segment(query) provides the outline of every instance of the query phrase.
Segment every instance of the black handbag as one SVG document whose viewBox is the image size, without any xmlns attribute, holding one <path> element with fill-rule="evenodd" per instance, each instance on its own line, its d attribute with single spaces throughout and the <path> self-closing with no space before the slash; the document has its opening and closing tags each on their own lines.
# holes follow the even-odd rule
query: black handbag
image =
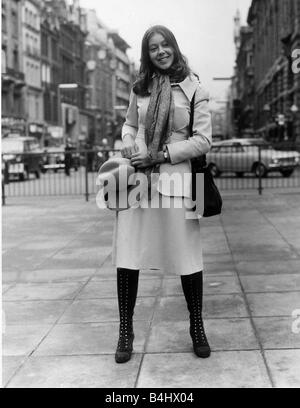
<svg viewBox="0 0 300 408">
<path fill-rule="evenodd" d="M 222 206 L 222 198 L 220 193 L 216 185 L 215 185 L 213 177 L 210 170 L 207 165 L 206 158 L 205 154 L 191 160 L 192 184 L 192 200 L 196 201 L 197 176 L 196 178 L 197 173 L 203 173 L 204 177 L 204 208 L 203 217 L 209 217 L 221 214 Z M 193 134 L 194 110 L 195 93 L 191 101 L 190 110 L 190 125 L 189 123 L 190 136 L 194 135 Z M 195 211 L 196 209 L 196 205 L 193 209 Z"/>
</svg>

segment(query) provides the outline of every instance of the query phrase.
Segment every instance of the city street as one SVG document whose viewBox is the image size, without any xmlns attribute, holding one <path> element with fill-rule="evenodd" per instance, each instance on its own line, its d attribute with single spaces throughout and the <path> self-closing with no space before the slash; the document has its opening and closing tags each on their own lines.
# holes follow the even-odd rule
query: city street
<svg viewBox="0 0 300 408">
<path fill-rule="evenodd" d="M 244 194 L 224 191 L 224 210 L 222 216 L 201 220 L 205 267 L 204 312 L 206 330 L 212 349 L 212 356 L 204 361 L 193 354 L 188 329 L 188 315 L 179 280 L 171 271 L 142 270 L 135 315 L 135 328 L 134 355 L 129 363 L 122 365 L 115 364 L 114 355 L 118 333 L 118 313 L 116 293 L 116 273 L 110 262 L 113 223 L 115 214 L 107 210 L 99 210 L 93 198 L 88 204 L 80 197 L 65 197 L 13 198 L 3 209 L 3 304 L 5 317 L 3 348 L 3 387 L 87 387 L 99 388 L 114 387 L 173 387 L 299 387 L 300 357 L 300 218 L 299 214 L 300 196 L 296 191 L 287 194 L 266 192 L 260 198 L 255 191 Z"/>
<path fill-rule="evenodd" d="M 2 265 L 3 367 L 2 384 L 4 388 L 120 388 L 124 389 L 159 388 L 300 388 L 300 0 L 270 1 L 249 0 L 162 2 L 112 0 L 105 2 L 90 0 L 1 0 L 2 21 L 1 96 L 2 218 Z M 132 308 L 136 295 L 136 270 L 120 277 L 112 263 L 112 243 L 115 232 L 118 264 L 126 269 L 163 267 L 173 270 L 141 269 L 134 319 L 134 352 L 128 364 L 117 364 L 123 346 L 130 354 Z M 115 229 L 116 212 L 99 208 L 106 197 L 109 207 L 124 208 L 122 198 L 143 200 L 148 189 L 152 209 L 121 214 Z M 193 213 L 176 212 L 183 198 L 196 197 L 197 205 L 204 202 L 204 213 L 221 213 L 218 188 L 224 201 L 221 216 L 200 219 L 199 228 Z M 196 358 L 199 337 L 203 342 L 202 311 L 205 329 L 212 352 L 209 359 Z M 156 188 L 163 197 L 157 213 L 155 208 L 159 201 L 151 194 Z M 186 301 L 191 314 L 191 329 Z M 204 282 L 199 278 L 202 267 Z"/>
</svg>

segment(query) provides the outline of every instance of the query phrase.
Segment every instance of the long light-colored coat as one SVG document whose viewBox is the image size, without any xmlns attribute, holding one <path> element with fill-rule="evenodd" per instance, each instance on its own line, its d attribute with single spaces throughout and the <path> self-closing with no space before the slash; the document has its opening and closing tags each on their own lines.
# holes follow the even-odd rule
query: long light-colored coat
<svg viewBox="0 0 300 408">
<path fill-rule="evenodd" d="M 164 163 L 160 165 L 159 179 L 154 187 L 154 197 L 160 197 L 162 205 L 157 208 L 143 208 L 142 206 L 117 213 L 114 231 L 113 242 L 112 263 L 117 267 L 132 269 L 163 269 L 166 273 L 178 275 L 187 275 L 203 270 L 203 264 L 201 238 L 199 220 L 194 218 L 188 219 L 186 209 L 183 204 L 183 200 L 191 202 L 191 180 L 184 183 L 159 183 L 164 175 L 171 176 L 177 173 L 185 179 L 187 175 L 191 176 L 191 159 L 209 151 L 212 142 L 211 127 L 211 117 L 208 106 L 208 94 L 198 82 L 195 76 L 190 76 L 180 83 L 172 85 L 172 91 L 175 106 L 173 128 L 170 138 L 166 142 L 170 155 L 171 163 Z M 130 104 L 122 131 L 122 137 L 129 133 L 133 136 L 141 151 L 148 151 L 145 142 L 145 120 L 150 98 L 138 96 L 132 92 L 130 98 Z M 190 108 L 190 103 L 195 92 L 193 136 L 189 136 Z"/>
</svg>

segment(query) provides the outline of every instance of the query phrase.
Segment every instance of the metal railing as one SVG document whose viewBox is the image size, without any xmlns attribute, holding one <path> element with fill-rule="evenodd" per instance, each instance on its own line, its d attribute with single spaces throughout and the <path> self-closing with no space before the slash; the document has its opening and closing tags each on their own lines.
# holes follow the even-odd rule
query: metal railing
<svg viewBox="0 0 300 408">
<path fill-rule="evenodd" d="M 102 163 L 115 154 L 119 154 L 119 150 L 106 150 L 79 150 L 68 152 L 62 150 L 53 152 L 13 154 L 2 154 L 2 204 L 4 205 L 7 199 L 15 197 L 81 195 L 87 200 L 99 190 L 96 184 L 97 172 Z M 217 185 L 221 191 L 230 190 L 257 189 L 260 195 L 264 189 L 275 188 L 300 188 L 300 145 L 275 145 L 271 148 L 262 145 L 240 146 L 233 144 L 216 143 L 207 155 L 207 163 L 215 179 Z"/>
<path fill-rule="evenodd" d="M 232 143 L 223 142 L 215 143 L 211 150 L 207 155 L 207 163 L 215 178 L 215 182 L 221 190 L 234 190 L 257 189 L 260 195 L 264 189 L 285 188 L 300 188 L 300 144 L 290 143 L 273 144 L 253 143 Z"/>
<path fill-rule="evenodd" d="M 42 153 L 21 153 L 2 154 L 2 204 L 4 205 L 7 199 L 12 197 L 49 196 L 82 195 L 88 200 L 90 195 L 96 194 L 97 190 L 96 182 L 97 172 L 102 163 L 107 160 L 110 156 L 116 154 L 119 150 L 79 150 L 68 152 L 60 150 Z"/>
</svg>

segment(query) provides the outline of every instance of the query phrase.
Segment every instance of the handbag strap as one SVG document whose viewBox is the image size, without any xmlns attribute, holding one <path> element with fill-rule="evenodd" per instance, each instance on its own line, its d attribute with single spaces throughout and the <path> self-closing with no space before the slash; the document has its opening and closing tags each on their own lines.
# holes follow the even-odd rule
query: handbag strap
<svg viewBox="0 0 300 408">
<path fill-rule="evenodd" d="M 193 131 L 194 115 L 194 111 L 195 97 L 196 91 L 195 91 L 191 100 L 190 105 L 190 116 L 189 129 L 189 133 L 191 137 L 193 135 Z"/>
<path fill-rule="evenodd" d="M 190 105 L 190 113 L 189 132 L 191 138 L 193 135 L 194 114 L 194 110 L 195 100 L 196 91 L 195 91 L 191 100 Z M 198 161 L 198 166 L 201 165 L 199 166 L 205 167 L 207 164 L 206 159 L 206 155 L 204 154 L 194 159 Z"/>
</svg>

